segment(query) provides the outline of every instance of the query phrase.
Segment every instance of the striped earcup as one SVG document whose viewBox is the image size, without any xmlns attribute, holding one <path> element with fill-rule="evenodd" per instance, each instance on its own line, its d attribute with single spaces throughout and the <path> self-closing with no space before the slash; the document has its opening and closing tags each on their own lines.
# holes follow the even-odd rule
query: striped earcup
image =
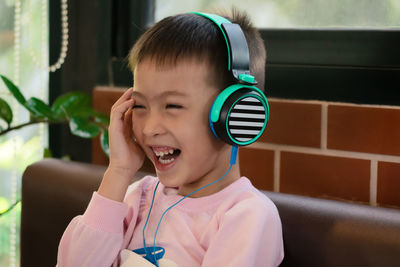
<svg viewBox="0 0 400 267">
<path fill-rule="evenodd" d="M 265 127 L 267 120 L 266 108 L 262 102 L 261 99 L 253 96 L 246 96 L 236 102 L 232 107 L 230 112 L 228 116 L 227 127 L 230 135 L 232 139 L 239 143 L 251 143 L 255 141 L 262 133 Z"/>
<path fill-rule="evenodd" d="M 264 94 L 258 89 L 252 86 L 243 86 L 237 84 L 227 88 L 217 97 L 210 111 L 210 127 L 215 135 L 227 143 L 236 146 L 241 146 L 248 145 L 256 141 L 262 134 L 267 124 L 269 117 L 269 108 L 267 100 Z"/>
</svg>

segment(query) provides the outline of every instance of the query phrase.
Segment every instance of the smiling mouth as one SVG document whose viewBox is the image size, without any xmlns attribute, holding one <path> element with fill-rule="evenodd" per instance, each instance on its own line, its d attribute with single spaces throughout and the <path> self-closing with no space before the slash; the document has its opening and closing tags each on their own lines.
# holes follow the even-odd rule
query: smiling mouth
<svg viewBox="0 0 400 267">
<path fill-rule="evenodd" d="M 164 164 L 168 164 L 172 162 L 180 155 L 181 151 L 180 149 L 175 149 L 171 147 L 152 147 L 152 149 L 159 163 Z"/>
</svg>

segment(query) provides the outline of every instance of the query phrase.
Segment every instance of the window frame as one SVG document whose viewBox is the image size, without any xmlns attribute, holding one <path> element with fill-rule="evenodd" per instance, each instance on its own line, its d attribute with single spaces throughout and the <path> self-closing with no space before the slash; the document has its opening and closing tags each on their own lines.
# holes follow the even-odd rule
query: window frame
<svg viewBox="0 0 400 267">
<path fill-rule="evenodd" d="M 260 29 L 261 35 L 266 42 L 267 52 L 266 77 L 266 88 L 273 97 L 296 99 L 334 101 L 364 104 L 375 104 L 400 105 L 400 99 L 397 87 L 400 82 L 400 53 L 396 52 L 396 44 L 400 43 L 400 29 L 353 29 Z"/>
<path fill-rule="evenodd" d="M 260 28 L 259 30 L 267 48 L 266 77 L 266 88 L 267 96 L 281 98 L 346 102 L 364 104 L 400 105 L 400 99 L 396 85 L 400 83 L 400 53 L 396 53 L 396 44 L 400 43 L 400 29 L 390 28 L 386 29 L 334 28 L 294 28 L 290 29 L 278 28 Z M 119 32 L 121 28 L 127 28 L 132 34 L 125 38 L 125 50 L 114 50 L 115 55 L 109 64 L 109 69 L 113 76 L 113 84 L 124 86 L 132 83 L 132 76 L 126 68 L 125 58 L 120 56 L 127 54 L 130 47 L 142 32 L 154 22 L 155 0 L 148 0 L 139 5 L 131 0 L 130 16 L 134 18 L 134 24 L 137 26 L 135 31 L 127 27 L 128 23 L 114 24 L 114 30 Z M 129 10 L 129 3 L 125 3 L 124 11 Z M 142 29 L 138 32 L 137 27 Z"/>
</svg>

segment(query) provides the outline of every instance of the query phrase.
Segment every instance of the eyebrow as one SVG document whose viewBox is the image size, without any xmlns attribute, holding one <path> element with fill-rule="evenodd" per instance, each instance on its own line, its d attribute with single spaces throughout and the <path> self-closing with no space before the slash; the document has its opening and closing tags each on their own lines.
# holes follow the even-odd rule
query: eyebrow
<svg viewBox="0 0 400 267">
<path fill-rule="evenodd" d="M 142 98 L 144 98 L 144 96 L 140 93 L 136 91 L 133 91 L 131 94 L 131 98 L 135 97 L 136 96 Z"/>
<path fill-rule="evenodd" d="M 157 96 L 157 98 L 163 98 L 169 96 L 173 96 L 184 97 L 188 96 L 185 93 L 173 90 L 169 91 L 166 91 Z M 133 91 L 131 95 L 132 98 L 136 96 L 142 98 L 146 98 L 143 94 L 137 91 Z"/>
</svg>

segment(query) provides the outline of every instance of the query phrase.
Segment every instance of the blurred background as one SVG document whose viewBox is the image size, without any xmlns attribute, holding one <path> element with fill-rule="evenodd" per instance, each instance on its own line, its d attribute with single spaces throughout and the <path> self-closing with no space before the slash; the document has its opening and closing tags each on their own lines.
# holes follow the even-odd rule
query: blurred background
<svg viewBox="0 0 400 267">
<path fill-rule="evenodd" d="M 62 1 L 32 0 L 1 0 L 0 5 L 0 74 L 5 75 L 17 85 L 26 97 L 34 96 L 50 104 L 60 95 L 72 91 L 81 91 L 91 94 L 94 87 L 98 85 L 129 87 L 133 81 L 125 58 L 131 46 L 142 32 L 155 22 L 169 15 L 191 11 L 209 11 L 228 9 L 233 6 L 248 12 L 252 20 L 259 29 L 267 47 L 267 96 L 275 98 L 345 102 L 349 103 L 399 106 L 400 56 L 398 49 L 400 41 L 400 0 L 249 0 L 245 1 L 233 0 L 126 0 L 92 1 L 66 0 Z M 28 165 L 43 158 L 45 149 L 50 148 L 53 157 L 65 157 L 78 161 L 91 162 L 91 141 L 72 136 L 65 125 L 53 125 L 39 124 L 8 133 L 0 136 L 0 266 L 19 266 L 19 235 L 21 174 Z M 0 83 L 0 96 L 10 104 L 14 115 L 13 126 L 29 121 L 29 113 L 16 102 L 3 83 Z M 50 71 L 49 66 L 57 62 L 56 71 Z M 0 127 L 5 128 L 6 124 L 0 120 Z"/>
</svg>

